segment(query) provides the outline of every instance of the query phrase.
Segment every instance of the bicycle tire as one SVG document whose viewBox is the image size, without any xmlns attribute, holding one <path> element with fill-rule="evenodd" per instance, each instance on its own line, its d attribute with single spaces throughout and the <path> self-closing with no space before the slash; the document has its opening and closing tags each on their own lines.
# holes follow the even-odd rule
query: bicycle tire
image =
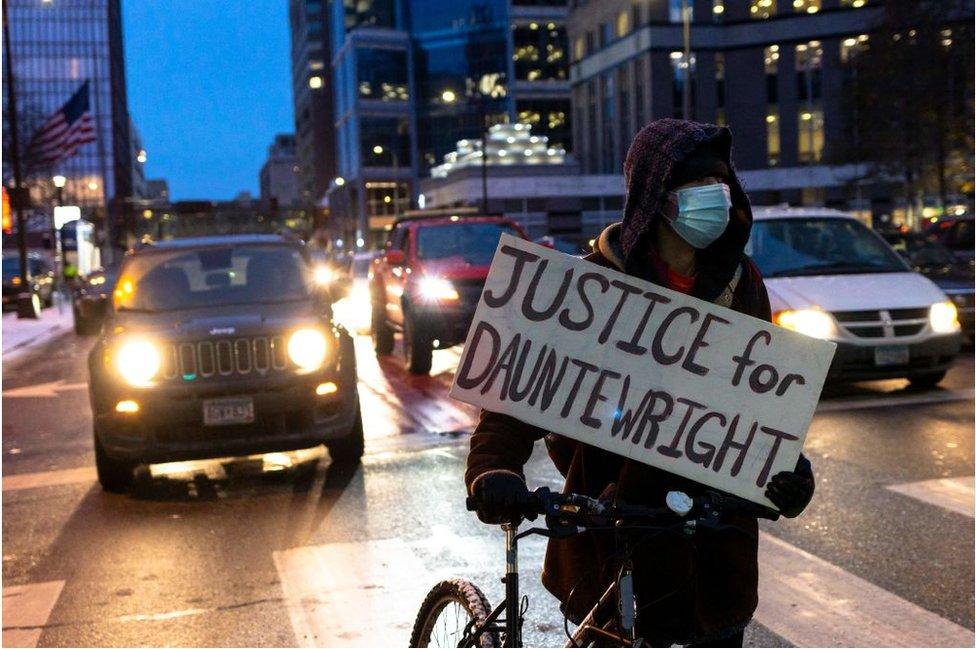
<svg viewBox="0 0 976 649">
<path fill-rule="evenodd" d="M 434 625 L 445 608 L 453 603 L 458 605 L 468 616 L 464 624 L 471 620 L 482 622 L 486 619 L 491 611 L 490 603 L 481 590 L 469 580 L 455 578 L 438 583 L 430 590 L 419 609 L 411 635 L 409 647 L 426 647 L 430 646 Z M 501 647 L 497 633 L 482 633 L 479 640 L 470 646 L 481 647 Z"/>
</svg>

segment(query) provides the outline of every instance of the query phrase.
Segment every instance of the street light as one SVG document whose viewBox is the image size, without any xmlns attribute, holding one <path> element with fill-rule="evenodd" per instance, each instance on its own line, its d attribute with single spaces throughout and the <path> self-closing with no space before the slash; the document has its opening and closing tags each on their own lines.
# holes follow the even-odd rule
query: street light
<svg viewBox="0 0 976 649">
<path fill-rule="evenodd" d="M 447 89 L 442 92 L 441 97 L 442 101 L 449 104 L 455 102 L 457 98 L 456 94 L 452 89 Z"/>
<path fill-rule="evenodd" d="M 384 151 L 383 147 L 380 145 L 375 145 L 372 150 L 374 154 L 378 155 L 382 155 L 383 151 Z"/>
</svg>

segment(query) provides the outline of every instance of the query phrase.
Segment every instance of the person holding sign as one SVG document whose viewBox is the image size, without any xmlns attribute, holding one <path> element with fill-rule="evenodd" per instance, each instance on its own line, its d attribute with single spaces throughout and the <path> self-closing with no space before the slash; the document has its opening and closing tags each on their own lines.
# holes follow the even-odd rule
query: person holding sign
<svg viewBox="0 0 976 649">
<path fill-rule="evenodd" d="M 752 222 L 750 203 L 736 176 L 731 161 L 731 132 L 726 128 L 677 119 L 661 119 L 639 131 L 628 152 L 624 167 L 628 193 L 622 221 L 607 228 L 598 238 L 588 261 L 769 322 L 770 306 L 760 273 L 744 253 Z M 758 527 L 755 518 L 735 515 L 726 528 L 688 539 L 666 534 L 647 535 L 634 557 L 638 634 L 658 646 L 677 644 L 708 646 L 739 646 L 758 601 Z M 536 441 L 545 438 L 551 458 L 566 479 L 565 490 L 634 504 L 660 505 L 670 490 L 696 495 L 705 487 L 691 480 L 523 422 L 511 416 L 485 410 L 472 437 L 465 479 L 481 520 L 489 524 L 519 519 L 530 497 L 522 471 Z M 615 557 L 614 534 L 591 530 L 578 536 L 550 540 L 542 578 L 544 584 L 561 602 L 567 617 L 576 623 L 593 606 L 612 577 Z M 794 471 L 779 471 L 766 482 L 765 497 L 786 517 L 798 516 L 813 497 L 814 480 L 809 461 L 801 455 Z M 674 373 L 688 368 L 674 365 Z M 752 362 L 743 355 L 742 366 Z"/>
</svg>

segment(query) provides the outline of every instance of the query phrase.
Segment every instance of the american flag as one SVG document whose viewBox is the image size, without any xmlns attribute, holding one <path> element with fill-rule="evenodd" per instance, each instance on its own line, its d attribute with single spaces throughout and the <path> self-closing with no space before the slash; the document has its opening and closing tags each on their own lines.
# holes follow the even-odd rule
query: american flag
<svg viewBox="0 0 976 649">
<path fill-rule="evenodd" d="M 53 165 L 74 155 L 79 147 L 96 139 L 93 117 L 89 105 L 89 82 L 85 81 L 81 86 L 62 107 L 52 114 L 33 135 L 28 150 L 29 159 L 36 164 Z"/>
</svg>

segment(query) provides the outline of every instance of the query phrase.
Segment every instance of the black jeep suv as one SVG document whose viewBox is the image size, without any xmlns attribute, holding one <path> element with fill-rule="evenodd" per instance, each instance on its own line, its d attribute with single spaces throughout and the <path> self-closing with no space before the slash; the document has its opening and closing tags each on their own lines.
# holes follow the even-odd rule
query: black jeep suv
<svg viewBox="0 0 976 649">
<path fill-rule="evenodd" d="M 332 322 L 330 298 L 315 286 L 307 252 L 302 243 L 271 235 L 237 235 L 173 240 L 145 247 L 128 254 L 122 264 L 101 338 L 89 355 L 90 397 L 94 420 L 94 443 L 98 478 L 107 491 L 123 491 L 131 484 L 134 468 L 139 464 L 284 451 L 327 444 L 334 462 L 356 463 L 364 452 L 353 340 L 345 330 Z"/>
</svg>

